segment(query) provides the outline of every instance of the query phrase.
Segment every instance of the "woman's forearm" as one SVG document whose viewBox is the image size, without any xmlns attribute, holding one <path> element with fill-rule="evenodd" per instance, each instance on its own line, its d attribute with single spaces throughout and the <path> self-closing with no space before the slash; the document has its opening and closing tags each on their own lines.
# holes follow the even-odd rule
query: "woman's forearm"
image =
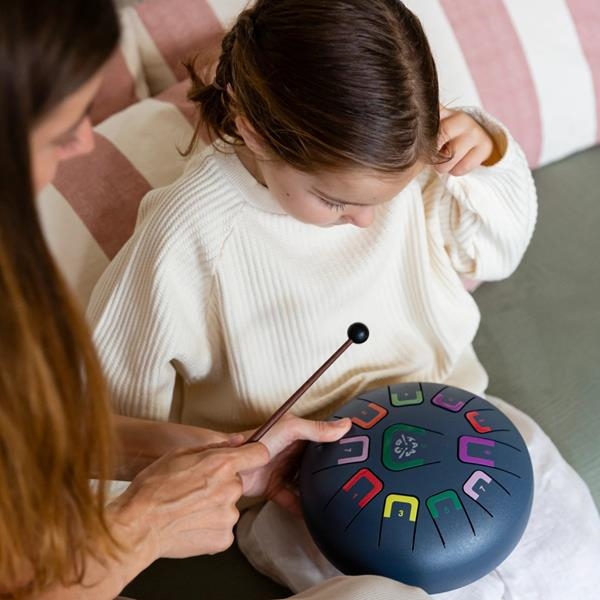
<svg viewBox="0 0 600 600">
<path fill-rule="evenodd" d="M 162 456 L 175 449 L 180 448 L 210 446 L 223 443 L 230 438 L 227 434 L 203 428 L 174 423 L 154 421 L 118 415 L 114 415 L 114 423 L 120 445 L 119 457 L 116 478 L 129 481 L 143 469 Z"/>
</svg>

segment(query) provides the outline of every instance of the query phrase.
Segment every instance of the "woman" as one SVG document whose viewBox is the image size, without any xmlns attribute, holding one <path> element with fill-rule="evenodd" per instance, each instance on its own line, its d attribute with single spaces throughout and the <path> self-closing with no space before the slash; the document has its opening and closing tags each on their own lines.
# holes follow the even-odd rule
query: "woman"
<svg viewBox="0 0 600 600">
<path fill-rule="evenodd" d="M 0 151 L 2 175 L 0 189 L 0 598 L 112 598 L 138 573 L 159 556 L 178 557 L 221 551 L 230 545 L 238 514 L 234 503 L 242 496 L 280 490 L 280 466 L 290 455 L 294 439 L 336 440 L 350 424 L 326 425 L 290 418 L 261 443 L 238 447 L 244 436 L 120 419 L 117 430 L 124 436 L 121 457 L 143 453 L 144 461 L 122 465 L 121 471 L 131 474 L 176 444 L 197 448 L 171 452 L 138 474 L 127 492 L 107 506 L 104 482 L 113 475 L 115 436 L 102 377 L 86 326 L 46 248 L 33 197 L 52 179 L 60 161 L 91 150 L 93 139 L 87 112 L 101 81 L 101 68 L 115 48 L 119 37 L 118 23 L 111 0 L 30 0 L 5 0 L 0 15 Z M 92 474 L 101 481 L 96 488 L 88 484 Z M 149 448 L 148 427 L 157 441 Z M 290 501 L 282 489 L 282 501 Z"/>
</svg>

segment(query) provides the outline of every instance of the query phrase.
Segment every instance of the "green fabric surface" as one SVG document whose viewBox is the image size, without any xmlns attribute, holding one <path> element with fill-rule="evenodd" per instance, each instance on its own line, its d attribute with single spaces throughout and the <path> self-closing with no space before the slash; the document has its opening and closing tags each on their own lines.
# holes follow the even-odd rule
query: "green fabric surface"
<svg viewBox="0 0 600 600">
<path fill-rule="evenodd" d="M 474 294 L 482 313 L 482 322 L 475 343 L 476 350 L 490 377 L 489 392 L 519 407 L 533 417 L 554 441 L 565 457 L 587 482 L 596 500 L 600 502 L 600 146 L 539 170 L 535 174 L 540 204 L 538 223 L 531 245 L 516 273 L 505 281 L 484 284 Z M 157 561 L 125 589 L 124 594 L 138 600 L 227 600 L 231 599 L 262 600 L 286 597 L 287 591 L 253 570 L 237 548 L 233 547 L 221 555 Z"/>
<path fill-rule="evenodd" d="M 482 320 L 474 347 L 490 376 L 489 392 L 517 406 L 536 420 L 556 444 L 566 459 L 589 484 L 596 502 L 600 503 L 600 153 L 600 146 L 534 172 L 539 200 L 538 223 L 529 249 L 517 271 L 507 280 L 482 285 L 474 294 L 482 314 Z"/>
</svg>

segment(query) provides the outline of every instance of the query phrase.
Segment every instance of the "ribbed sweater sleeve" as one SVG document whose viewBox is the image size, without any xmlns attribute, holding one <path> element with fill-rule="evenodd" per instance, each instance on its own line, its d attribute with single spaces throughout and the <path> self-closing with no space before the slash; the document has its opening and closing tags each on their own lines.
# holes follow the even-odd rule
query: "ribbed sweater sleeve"
<svg viewBox="0 0 600 600">
<path fill-rule="evenodd" d="M 537 216 L 537 201 L 534 181 L 523 152 L 503 125 L 483 111 L 471 108 L 465 110 L 489 132 L 502 154 L 502 159 L 491 167 L 480 166 L 464 176 L 445 175 L 433 183 L 434 189 L 423 195 L 431 205 L 425 209 L 431 214 L 436 214 L 446 250 L 456 271 L 469 278 L 481 280 L 498 280 L 509 276 L 517 267 L 531 239 Z"/>
<path fill-rule="evenodd" d="M 190 376 L 202 378 L 211 370 L 218 345 L 218 322 L 213 295 L 213 267 L 228 225 L 227 219 L 215 224 L 212 236 L 195 232 L 197 213 L 193 199 L 199 191 L 194 188 L 175 186 L 152 191 L 143 201 L 134 235 L 109 266 L 94 290 L 88 310 L 88 316 L 116 409 L 119 413 L 161 420 L 167 419 L 171 405 L 176 369 L 186 378 Z"/>
</svg>

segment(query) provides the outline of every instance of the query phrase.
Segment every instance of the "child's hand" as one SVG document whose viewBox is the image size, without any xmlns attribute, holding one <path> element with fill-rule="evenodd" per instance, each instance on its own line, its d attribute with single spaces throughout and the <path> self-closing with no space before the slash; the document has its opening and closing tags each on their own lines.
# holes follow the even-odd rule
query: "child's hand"
<svg viewBox="0 0 600 600">
<path fill-rule="evenodd" d="M 448 161 L 434 166 L 438 173 L 449 173 L 455 176 L 464 175 L 480 165 L 490 166 L 499 161 L 501 157 L 491 137 L 484 128 L 465 112 L 449 110 L 440 106 L 440 127 L 439 144 L 442 154 L 451 157 Z"/>
<path fill-rule="evenodd" d="M 260 442 L 266 446 L 271 457 L 270 462 L 266 466 L 240 473 L 242 480 L 244 496 L 263 496 L 274 501 L 294 514 L 300 516 L 301 512 L 297 494 L 291 485 L 295 477 L 304 445 L 301 440 L 308 440 L 318 442 L 332 442 L 338 440 L 347 432 L 351 425 L 350 419 L 341 419 L 337 421 L 312 421 L 287 414 L 272 429 L 267 432 Z M 247 432 L 242 435 L 240 442 L 254 432 Z"/>
</svg>

